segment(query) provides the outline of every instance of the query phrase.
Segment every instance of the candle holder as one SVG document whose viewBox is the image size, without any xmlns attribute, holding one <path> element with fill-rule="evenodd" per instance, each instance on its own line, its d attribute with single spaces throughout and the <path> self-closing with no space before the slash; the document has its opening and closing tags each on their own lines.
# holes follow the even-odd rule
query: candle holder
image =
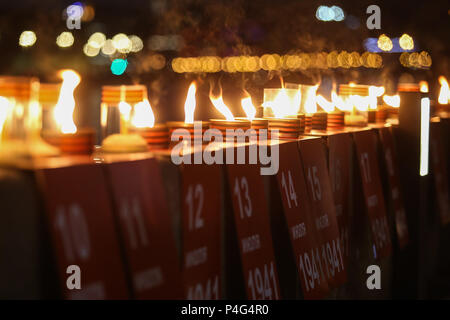
<svg viewBox="0 0 450 320">
<path fill-rule="evenodd" d="M 363 111 L 358 110 L 357 106 L 353 104 L 353 109 L 345 113 L 345 126 L 365 127 L 368 122 L 369 112 L 369 105 L 367 102 L 367 108 Z M 367 98 L 369 95 L 369 86 L 367 85 L 355 84 L 352 83 L 348 84 L 341 84 L 339 87 L 339 94 L 344 100 L 349 99 L 353 96 L 359 96 L 361 100 Z M 362 101 L 358 101 L 354 103 L 362 103 Z"/>
<path fill-rule="evenodd" d="M 305 114 L 301 113 L 297 115 L 297 117 L 300 121 L 300 132 L 301 134 L 305 132 L 306 130 L 306 118 Z"/>
<path fill-rule="evenodd" d="M 270 139 L 270 133 L 268 129 L 269 125 L 269 123 L 268 119 L 262 118 L 255 118 L 250 121 L 252 123 L 251 124 L 250 128 L 255 130 L 256 139 L 259 140 L 264 136 L 266 139 Z M 247 118 L 241 117 L 236 117 L 235 120 L 249 121 Z M 260 130 L 266 130 L 266 135 L 261 135 L 262 131 Z"/>
<path fill-rule="evenodd" d="M 312 114 L 305 114 L 305 127 L 304 132 L 307 133 L 311 132 L 312 126 Z"/>
<path fill-rule="evenodd" d="M 103 86 L 102 89 L 101 112 L 101 117 L 102 139 L 103 139 L 112 134 L 116 134 L 121 132 L 121 126 L 123 131 L 125 125 L 121 123 L 121 114 L 119 108 L 119 103 L 124 102 L 131 106 L 143 101 L 145 99 L 147 99 L 147 88 L 143 85 L 120 85 L 118 86 Z"/>
<path fill-rule="evenodd" d="M 54 109 L 59 99 L 61 84 L 53 83 L 41 83 L 39 90 L 39 102 L 42 108 L 42 125 L 43 129 L 41 135 L 43 139 L 60 150 L 63 154 L 76 155 L 88 155 L 93 152 L 95 140 L 95 130 L 91 128 L 80 128 L 74 133 L 61 133 L 56 126 L 56 122 L 54 120 Z"/>
<path fill-rule="evenodd" d="M 250 129 L 252 123 L 248 120 L 234 120 L 214 119 L 210 119 L 210 129 L 217 129 L 226 137 L 227 131 L 226 133 L 227 129 L 229 129 L 236 130 L 241 129 L 243 133 L 248 129 Z M 239 137 L 243 135 L 242 133 L 239 133 L 235 135 L 234 139 L 235 143 Z"/>
<path fill-rule="evenodd" d="M 327 128 L 327 113 L 325 112 L 317 112 L 312 115 L 312 129 L 314 130 L 318 130 L 325 131 Z"/>
<path fill-rule="evenodd" d="M 186 129 L 189 133 L 194 142 L 205 144 L 209 143 L 207 141 L 203 141 L 203 137 L 206 131 L 209 127 L 209 122 L 203 121 L 195 121 L 194 123 L 190 124 L 180 121 L 171 121 L 166 123 L 169 131 L 168 135 L 169 143 L 170 147 L 179 142 L 172 142 L 171 137 L 173 132 L 178 129 Z M 195 130 L 196 126 L 202 129 L 200 130 Z"/>
<path fill-rule="evenodd" d="M 169 134 L 169 130 L 166 124 L 157 124 L 151 128 L 130 128 L 130 132 L 135 133 L 142 137 L 145 141 L 147 145 L 149 150 L 163 150 L 168 148 L 170 139 Z"/>
<path fill-rule="evenodd" d="M 167 134 L 167 128 L 158 126 L 150 128 L 154 123 L 154 117 L 152 123 L 149 123 L 149 127 L 130 128 L 130 118 L 132 106 L 142 102 L 147 99 L 147 88 L 143 85 L 123 85 L 119 86 L 102 86 L 101 116 L 101 124 L 103 141 L 101 149 L 105 152 L 117 153 L 140 152 L 147 152 L 149 148 L 147 140 L 152 141 L 151 146 L 167 145 L 168 141 Z M 129 110 L 124 111 L 119 108 L 124 104 Z"/>
<path fill-rule="evenodd" d="M 42 136 L 47 142 L 56 147 L 64 154 L 75 155 L 91 155 L 94 149 L 95 139 L 95 130 L 88 128 L 82 128 L 78 129 L 76 133 L 70 133 L 66 134 L 53 131 L 43 131 Z"/>
<path fill-rule="evenodd" d="M 345 125 L 345 112 L 341 111 L 333 111 L 327 114 L 327 130 L 340 130 L 344 129 Z"/>
<path fill-rule="evenodd" d="M 278 130 L 278 138 L 285 140 L 294 140 L 298 139 L 301 133 L 301 120 L 297 118 L 291 117 L 293 118 L 269 118 L 269 129 L 274 130 Z M 273 135 L 273 132 L 270 133 Z"/>
<path fill-rule="evenodd" d="M 47 143 L 41 138 L 40 133 L 42 126 L 42 109 L 39 103 L 39 82 L 37 78 L 6 76 L 0 77 L 0 96 L 5 97 L 2 101 L 5 105 L 0 106 L 0 113 L 4 113 L 2 116 L 3 120 L 0 126 L 0 148 L 1 158 L 30 157 L 38 157 L 55 156 L 59 154 L 59 150 Z"/>
<path fill-rule="evenodd" d="M 382 106 L 381 107 L 377 107 L 379 108 L 375 111 L 375 122 L 378 123 L 385 123 L 388 116 L 388 112 L 386 108 Z"/>
</svg>

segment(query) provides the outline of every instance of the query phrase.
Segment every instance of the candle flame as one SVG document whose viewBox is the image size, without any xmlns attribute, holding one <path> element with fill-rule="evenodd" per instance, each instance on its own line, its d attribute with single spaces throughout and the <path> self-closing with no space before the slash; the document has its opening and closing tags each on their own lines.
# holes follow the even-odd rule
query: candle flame
<svg viewBox="0 0 450 320">
<path fill-rule="evenodd" d="M 449 104 L 450 102 L 450 92 L 449 85 L 446 78 L 444 76 L 440 76 L 439 79 L 440 84 L 441 86 L 438 99 L 439 104 Z"/>
<path fill-rule="evenodd" d="M 223 100 L 222 93 L 217 97 L 215 97 L 210 91 L 209 97 L 212 103 L 217 110 L 224 115 L 227 121 L 234 121 L 234 117 L 232 113 L 228 107 L 224 102 Z"/>
<path fill-rule="evenodd" d="M 256 109 L 253 104 L 252 101 L 251 96 L 246 92 L 245 92 L 247 96 L 245 98 L 241 99 L 241 105 L 243 109 L 246 114 L 248 120 L 252 121 L 255 118 L 256 114 Z"/>
<path fill-rule="evenodd" d="M 289 97 L 285 88 L 279 89 L 277 94 L 273 101 L 265 101 L 263 104 L 264 107 L 268 107 L 272 109 L 273 113 L 276 118 L 282 118 L 296 115 L 298 111 L 300 104 L 301 94 L 300 90 L 297 90 L 295 96 Z"/>
<path fill-rule="evenodd" d="M 388 105 L 392 107 L 398 108 L 400 105 L 400 97 L 398 94 L 393 96 L 385 95 L 383 97 L 383 101 Z"/>
<path fill-rule="evenodd" d="M 134 106 L 134 113 L 131 122 L 134 127 L 139 128 L 150 128 L 154 127 L 155 123 L 155 119 L 153 111 L 148 99 L 144 99 L 144 100 L 138 103 Z"/>
<path fill-rule="evenodd" d="M 195 82 L 192 82 L 188 90 L 188 91 L 184 107 L 185 111 L 185 123 L 188 124 L 193 124 L 194 122 L 194 113 L 196 105 L 196 100 L 195 96 L 196 92 L 196 87 Z"/>
<path fill-rule="evenodd" d="M 429 89 L 428 87 L 428 83 L 425 81 L 420 81 L 419 84 L 420 88 L 420 92 L 424 93 L 428 93 Z"/>
<path fill-rule="evenodd" d="M 60 74 L 63 80 L 60 91 L 60 94 L 56 105 L 54 109 L 54 117 L 57 125 L 62 133 L 66 134 L 73 133 L 77 133 L 77 128 L 73 120 L 73 114 L 75 107 L 74 91 L 80 82 L 81 79 L 78 73 L 72 70 L 63 70 Z"/>
</svg>

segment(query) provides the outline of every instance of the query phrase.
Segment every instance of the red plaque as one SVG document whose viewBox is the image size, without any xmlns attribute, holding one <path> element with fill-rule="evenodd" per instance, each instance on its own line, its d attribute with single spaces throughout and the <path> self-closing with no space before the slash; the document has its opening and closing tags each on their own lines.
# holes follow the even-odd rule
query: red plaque
<svg viewBox="0 0 450 320">
<path fill-rule="evenodd" d="M 380 178 L 380 174 L 377 159 L 376 145 L 377 141 L 374 130 L 367 130 L 353 133 L 354 140 L 356 145 L 356 153 L 358 165 L 360 172 L 364 194 L 366 207 L 371 225 L 372 234 L 374 241 L 377 254 L 379 258 L 390 256 L 392 250 L 391 241 L 385 206 Z"/>
<path fill-rule="evenodd" d="M 442 224 L 445 225 L 450 222 L 450 206 L 448 178 L 448 169 L 446 165 L 447 161 L 445 153 L 444 144 L 442 139 L 444 131 L 441 123 L 432 122 L 430 129 L 430 143 L 431 163 L 431 167 L 433 171 L 434 180 L 436 191 L 436 196 Z"/>
<path fill-rule="evenodd" d="M 393 135 L 390 128 L 381 128 L 379 131 L 384 155 L 384 159 L 389 183 L 390 192 L 389 193 L 394 212 L 396 231 L 400 248 L 403 248 L 409 241 L 408 229 L 406 217 L 400 185 L 399 170 L 397 156 L 395 151 Z"/>
<path fill-rule="evenodd" d="M 279 147 L 279 170 L 277 174 L 278 185 L 282 199 L 284 212 L 294 253 L 300 280 L 305 299 L 319 299 L 325 297 L 329 290 L 327 280 L 324 273 L 320 254 L 319 245 L 315 236 L 315 232 L 312 218 L 312 214 L 307 192 L 304 175 L 301 166 L 301 161 L 297 142 L 282 143 Z"/>
<path fill-rule="evenodd" d="M 228 180 L 232 199 L 237 233 L 243 268 L 244 277 L 246 284 L 247 295 L 249 299 L 280 299 L 279 283 L 273 249 L 268 206 L 265 200 L 264 182 L 260 173 L 260 169 L 259 165 L 234 164 L 227 164 Z"/>
<path fill-rule="evenodd" d="M 61 168 L 41 169 L 37 171 L 42 187 L 47 210 L 47 219 L 56 257 L 63 294 L 68 299 L 125 299 L 129 297 L 125 278 L 125 274 L 119 248 L 118 236 L 115 229 L 114 218 L 112 212 L 102 169 L 100 165 L 89 164 Z M 67 280 L 70 275 L 65 272 L 70 265 L 75 265 L 79 267 L 81 272 L 81 289 L 68 289 Z"/>
<path fill-rule="evenodd" d="M 222 237 L 221 230 L 221 169 L 219 165 L 192 164 L 192 165 L 185 164 L 182 169 L 182 196 L 183 256 L 183 273 L 185 294 L 188 299 L 222 299 L 221 268 L 221 241 Z"/>
<path fill-rule="evenodd" d="M 329 135 L 328 142 L 329 156 L 328 160 L 330 180 L 332 188 L 334 202 L 336 210 L 336 215 L 340 233 L 341 245 L 345 259 L 344 258 L 344 263 L 348 260 L 350 252 L 349 245 L 350 220 L 351 184 L 351 167 L 353 151 L 352 140 L 350 134 L 346 133 L 341 134 Z"/>
<path fill-rule="evenodd" d="M 325 147 L 321 138 L 299 140 L 300 155 L 302 159 L 307 188 L 312 210 L 315 231 L 319 242 L 319 256 L 321 261 L 322 269 L 328 280 L 329 286 L 336 287 L 346 282 L 346 274 L 343 251 L 341 246 L 340 237 L 331 185 L 328 172 L 325 151 Z"/>
<path fill-rule="evenodd" d="M 117 162 L 106 165 L 114 200 L 116 217 L 125 251 L 125 255 L 130 273 L 134 297 L 138 299 L 177 299 L 182 298 L 181 277 L 174 236 L 172 228 L 163 184 L 158 165 L 155 158 L 135 161 Z"/>
</svg>

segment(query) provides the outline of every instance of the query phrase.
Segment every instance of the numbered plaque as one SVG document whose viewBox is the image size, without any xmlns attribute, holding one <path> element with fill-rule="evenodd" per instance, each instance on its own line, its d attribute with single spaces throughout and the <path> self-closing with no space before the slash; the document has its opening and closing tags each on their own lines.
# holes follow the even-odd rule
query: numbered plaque
<svg viewBox="0 0 450 320">
<path fill-rule="evenodd" d="M 319 250 L 318 254 L 320 258 L 323 274 L 328 280 L 329 286 L 336 287 L 346 282 L 346 273 L 344 263 L 343 251 L 341 247 L 339 230 L 337 222 L 335 209 L 326 161 L 325 148 L 321 138 L 299 140 L 299 145 L 307 187 L 309 197 L 312 209 L 314 229 L 319 243 Z"/>
<path fill-rule="evenodd" d="M 372 234 L 376 249 L 377 255 L 380 258 L 390 256 L 392 251 L 391 240 L 382 190 L 379 168 L 377 163 L 376 138 L 374 130 L 367 130 L 353 133 L 356 149 L 356 153 L 358 165 L 360 172 L 364 194 L 366 207 L 370 221 Z"/>
<path fill-rule="evenodd" d="M 307 193 L 297 142 L 281 143 L 280 145 L 279 170 L 277 174 L 277 180 L 282 200 L 284 212 L 294 253 L 300 280 L 305 299 L 319 299 L 325 297 L 329 290 L 327 281 L 320 256 L 320 251 L 319 244 L 316 238 L 312 218 L 312 214 Z"/>
<path fill-rule="evenodd" d="M 120 255 L 118 237 L 115 230 L 114 220 L 106 187 L 102 168 L 98 165 L 90 164 L 59 168 L 37 170 L 37 174 L 42 186 L 46 206 L 47 219 L 56 257 L 62 289 L 65 299 L 124 299 L 129 297 L 123 266 Z M 68 290 L 67 280 L 70 275 L 65 272 L 70 265 L 77 265 L 81 271 L 81 289 Z"/>
<path fill-rule="evenodd" d="M 446 158 L 443 140 L 444 131 L 441 123 L 432 122 L 430 129 L 431 136 L 430 139 L 430 147 L 431 161 L 436 191 L 436 197 L 442 224 L 445 225 L 450 222 L 450 204 L 448 178 L 448 169 L 446 165 Z"/>
<path fill-rule="evenodd" d="M 400 188 L 400 183 L 398 163 L 397 157 L 394 146 L 394 141 L 391 130 L 390 128 L 381 128 L 379 131 L 384 157 L 385 164 L 388 177 L 390 191 L 389 194 L 394 212 L 396 231 L 400 248 L 403 248 L 409 241 L 408 229 L 405 211 L 403 203 L 403 200 Z"/>
<path fill-rule="evenodd" d="M 336 210 L 336 215 L 340 233 L 341 246 L 343 250 L 344 258 L 344 262 L 348 261 L 350 252 L 349 241 L 350 226 L 351 194 L 351 162 L 353 149 L 351 135 L 347 133 L 331 135 L 327 138 L 328 142 L 329 155 L 328 160 L 330 180 L 332 188 L 334 202 Z"/>
<path fill-rule="evenodd" d="M 175 246 L 174 234 L 171 225 L 166 196 L 163 188 L 163 184 L 158 165 L 155 159 L 146 159 L 144 160 L 109 163 L 106 167 L 113 195 L 116 216 L 129 269 L 134 298 L 143 299 L 175 299 L 182 298 L 180 267 Z"/>
<path fill-rule="evenodd" d="M 234 214 L 245 282 L 246 282 L 247 297 L 250 299 L 280 299 L 279 283 L 274 256 L 268 208 L 265 196 L 263 181 L 260 171 L 259 165 L 226 164 L 229 184 L 233 204 Z"/>
<path fill-rule="evenodd" d="M 221 279 L 221 241 L 222 237 L 221 230 L 221 168 L 217 165 L 206 165 L 194 164 L 192 165 L 184 165 L 182 169 L 182 202 L 183 250 L 183 273 L 185 294 L 188 299 L 220 299 L 222 290 Z"/>
</svg>

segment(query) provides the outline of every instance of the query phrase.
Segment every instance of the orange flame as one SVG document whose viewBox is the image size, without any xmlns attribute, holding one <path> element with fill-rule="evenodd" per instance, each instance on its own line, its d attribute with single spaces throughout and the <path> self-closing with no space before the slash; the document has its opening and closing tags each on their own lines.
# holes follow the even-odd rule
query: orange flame
<svg viewBox="0 0 450 320">
<path fill-rule="evenodd" d="M 214 96 L 211 88 L 209 95 L 210 100 L 214 106 L 218 111 L 224 115 L 227 121 L 234 121 L 234 117 L 232 113 L 226 104 L 224 103 L 222 95 L 222 90 L 220 87 L 220 95 L 217 97 Z"/>
<path fill-rule="evenodd" d="M 424 93 L 428 93 L 429 92 L 428 83 L 425 81 L 420 81 L 419 84 L 420 88 L 420 92 Z"/>
<path fill-rule="evenodd" d="M 54 109 L 54 117 L 57 125 L 62 133 L 68 134 L 69 133 L 77 133 L 77 128 L 73 121 L 73 114 L 75 107 L 75 100 L 73 94 L 75 89 L 79 84 L 81 79 L 78 73 L 72 70 L 62 70 L 60 74 L 63 80 L 60 91 L 60 94 L 56 105 Z"/>
<path fill-rule="evenodd" d="M 242 99 L 241 100 L 241 105 L 243 109 L 246 114 L 248 120 L 252 121 L 255 118 L 256 114 L 256 109 L 252 102 L 251 96 L 245 90 L 246 97 Z"/>
<path fill-rule="evenodd" d="M 195 96 L 196 92 L 196 87 L 195 82 L 192 82 L 188 90 L 188 91 L 184 107 L 185 113 L 185 123 L 188 124 L 193 124 L 194 122 L 194 113 L 196 106 L 196 100 Z"/>
<path fill-rule="evenodd" d="M 282 118 L 290 116 L 294 116 L 297 114 L 300 104 L 301 94 L 300 90 L 296 90 L 294 96 L 289 97 L 287 90 L 293 90 L 295 89 L 288 89 L 283 88 L 279 89 L 273 89 L 279 91 L 275 97 L 272 101 L 265 101 L 263 104 L 264 107 L 268 107 L 272 109 L 273 113 L 276 118 Z"/>
<path fill-rule="evenodd" d="M 449 104 L 450 102 L 450 92 L 449 85 L 446 78 L 444 76 L 440 76 L 439 79 L 440 84 L 441 86 L 438 99 L 439 104 Z"/>
</svg>

